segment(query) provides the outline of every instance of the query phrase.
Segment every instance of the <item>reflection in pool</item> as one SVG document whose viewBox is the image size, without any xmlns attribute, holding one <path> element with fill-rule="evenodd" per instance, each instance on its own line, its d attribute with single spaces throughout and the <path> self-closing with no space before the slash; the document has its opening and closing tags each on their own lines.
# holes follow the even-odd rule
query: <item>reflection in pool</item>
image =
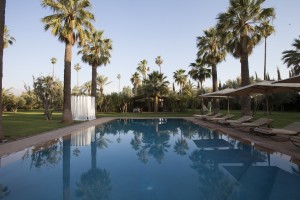
<svg viewBox="0 0 300 200">
<path fill-rule="evenodd" d="M 90 199 L 112 199 L 116 200 L 123 199 L 146 199 L 187 199 L 191 200 L 198 199 L 299 199 L 300 195 L 299 187 L 300 183 L 300 166 L 280 157 L 276 153 L 270 154 L 258 150 L 253 147 L 184 120 L 176 119 L 163 119 L 139 120 L 118 120 L 77 132 L 69 136 L 51 141 L 1 158 L 0 179 L 0 198 L 7 199 Z"/>
</svg>

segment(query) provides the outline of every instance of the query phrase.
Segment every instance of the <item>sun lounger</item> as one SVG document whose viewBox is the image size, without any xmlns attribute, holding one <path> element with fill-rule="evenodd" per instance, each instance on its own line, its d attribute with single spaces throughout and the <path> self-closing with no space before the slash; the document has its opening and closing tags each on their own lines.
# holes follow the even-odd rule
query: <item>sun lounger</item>
<svg viewBox="0 0 300 200">
<path fill-rule="evenodd" d="M 234 115 L 230 114 L 226 115 L 222 117 L 219 117 L 207 118 L 207 120 L 216 122 L 220 120 L 226 120 L 230 119 L 234 117 Z"/>
<path fill-rule="evenodd" d="M 259 128 L 259 127 L 254 129 L 254 132 L 260 133 L 266 135 L 290 135 L 290 136 L 294 135 L 298 135 L 300 132 L 300 122 L 294 122 L 282 128 Z"/>
<path fill-rule="evenodd" d="M 213 114 L 199 115 L 194 115 L 195 118 L 204 119 L 212 117 L 219 117 L 223 115 L 220 113 L 216 113 L 218 114 Z"/>
<path fill-rule="evenodd" d="M 233 127 L 240 128 L 250 128 L 251 133 L 252 132 L 254 128 L 259 127 L 265 126 L 269 126 L 274 120 L 272 119 L 264 118 L 260 118 L 255 121 L 246 123 L 236 123 L 232 124 Z"/>
<path fill-rule="evenodd" d="M 209 114 L 202 115 L 198 115 L 196 114 L 192 116 L 196 118 L 201 118 L 209 116 L 210 116 L 214 115 L 211 113 L 207 113 Z"/>
<path fill-rule="evenodd" d="M 293 137 L 289 137 L 290 141 L 297 147 L 300 148 L 300 136 L 291 136 Z"/>
<path fill-rule="evenodd" d="M 201 119 L 204 119 L 209 120 L 209 119 L 221 117 L 223 114 L 222 113 L 218 113 L 216 114 L 211 116 L 207 116 Z"/>
<path fill-rule="evenodd" d="M 238 119 L 234 120 L 220 120 L 217 122 L 224 125 L 228 125 L 237 123 L 241 124 L 239 123 L 244 123 L 249 121 L 254 118 L 251 116 L 243 116 Z"/>
</svg>

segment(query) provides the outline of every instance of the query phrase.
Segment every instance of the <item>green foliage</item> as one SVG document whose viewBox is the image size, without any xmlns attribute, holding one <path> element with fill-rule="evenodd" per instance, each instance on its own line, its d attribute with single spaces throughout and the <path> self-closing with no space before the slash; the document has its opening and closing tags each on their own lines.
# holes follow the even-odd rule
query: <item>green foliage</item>
<svg viewBox="0 0 300 200">
<path fill-rule="evenodd" d="M 22 108 L 26 104 L 26 100 L 22 97 L 16 96 L 12 93 L 11 94 L 10 89 L 3 89 L 2 92 L 2 110 L 7 111 L 17 112 L 18 108 Z"/>
<path fill-rule="evenodd" d="M 51 121 L 52 115 L 52 111 L 49 110 L 52 109 L 50 110 L 55 110 L 61 107 L 62 107 L 63 97 L 63 86 L 62 82 L 57 79 L 57 80 L 53 81 L 52 77 L 48 76 L 44 77 L 42 76 L 35 79 L 34 77 L 33 84 L 34 92 L 40 102 L 45 110 L 46 119 Z"/>
<path fill-rule="evenodd" d="M 285 62 L 283 63 L 288 65 L 286 66 L 291 69 L 293 73 L 293 75 L 297 75 L 300 74 L 300 35 L 299 38 L 294 40 L 294 43 L 291 45 L 295 48 L 292 50 L 287 50 L 282 53 L 283 55 L 282 60 Z"/>
</svg>

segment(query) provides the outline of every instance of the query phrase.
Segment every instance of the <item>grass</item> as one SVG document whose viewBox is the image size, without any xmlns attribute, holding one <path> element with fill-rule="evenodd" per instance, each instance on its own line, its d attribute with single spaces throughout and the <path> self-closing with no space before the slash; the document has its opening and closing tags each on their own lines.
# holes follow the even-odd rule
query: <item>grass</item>
<svg viewBox="0 0 300 200">
<path fill-rule="evenodd" d="M 34 135 L 42 133 L 48 131 L 56 129 L 67 126 L 61 122 L 62 112 L 57 112 L 53 113 L 53 118 L 51 121 L 47 121 L 44 116 L 42 110 L 33 110 L 31 111 L 18 111 L 17 113 L 13 113 L 7 112 L 3 113 L 3 126 L 4 130 L 5 138 L 9 140 L 13 140 Z M 136 117 L 190 117 L 194 114 L 199 114 L 199 111 L 187 111 L 189 112 L 171 113 L 146 113 L 148 112 L 140 113 L 97 113 L 97 118 L 102 117 L 129 117 L 127 118 Z M 273 127 L 279 128 L 283 127 L 292 122 L 296 121 L 300 121 L 300 112 L 273 112 L 269 117 L 274 120 Z M 267 117 L 263 112 L 257 112 L 254 116 L 254 120 L 262 117 Z M 240 111 L 236 110 L 233 110 L 229 112 L 235 115 L 235 119 L 240 117 Z M 223 110 L 222 113 L 227 113 L 227 111 Z"/>
</svg>

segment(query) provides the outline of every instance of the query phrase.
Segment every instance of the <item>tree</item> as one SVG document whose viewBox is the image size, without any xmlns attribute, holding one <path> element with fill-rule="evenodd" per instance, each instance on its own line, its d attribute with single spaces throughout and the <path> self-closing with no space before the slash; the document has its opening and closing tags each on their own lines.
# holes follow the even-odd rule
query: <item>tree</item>
<svg viewBox="0 0 300 200">
<path fill-rule="evenodd" d="M 148 79 L 145 80 L 144 89 L 145 93 L 147 94 L 155 97 L 155 103 L 154 112 L 157 112 L 158 110 L 158 97 L 168 92 L 168 86 L 169 82 L 164 79 L 168 78 L 162 74 L 158 73 L 158 71 L 153 71 L 152 73 L 148 75 Z"/>
<path fill-rule="evenodd" d="M 8 31 L 6 24 L 4 27 L 4 49 L 8 47 L 8 45 L 14 45 L 12 44 L 16 41 L 15 38 L 9 35 L 9 29 Z"/>
<path fill-rule="evenodd" d="M 155 59 L 155 63 L 158 65 L 160 69 L 160 74 L 161 72 L 161 66 L 163 62 L 163 59 L 162 61 L 161 56 L 159 56 Z"/>
<path fill-rule="evenodd" d="M 220 42 L 221 40 L 220 36 L 217 31 L 216 28 L 211 28 L 209 29 L 204 31 L 204 35 L 203 36 L 197 37 L 197 44 L 198 50 L 197 54 L 199 62 L 203 65 L 207 65 L 211 67 L 212 69 L 212 79 L 213 91 L 217 91 L 218 89 L 217 67 L 217 64 L 221 62 L 225 59 L 226 53 L 226 51 L 223 44 Z M 219 112 L 219 101 L 218 99 L 214 99 L 214 113 Z"/>
<path fill-rule="evenodd" d="M 55 36 L 57 36 L 59 41 L 65 43 L 64 71 L 64 93 L 63 110 L 63 114 L 62 121 L 65 123 L 73 123 L 71 108 L 71 69 L 72 51 L 72 47 L 76 42 L 79 38 L 79 44 L 82 46 L 87 39 L 90 32 L 94 30 L 94 28 L 90 22 L 95 19 L 93 14 L 89 11 L 92 6 L 89 0 L 70 0 L 66 1 L 56 0 L 42 0 L 41 5 L 45 8 L 50 8 L 55 14 L 44 17 L 41 21 L 45 24 L 44 28 L 47 32 L 47 30 L 51 29 L 51 33 Z"/>
<path fill-rule="evenodd" d="M 136 72 L 132 75 L 131 79 L 130 79 L 134 87 L 134 94 L 136 97 L 137 93 L 137 90 L 138 88 L 141 84 L 141 80 L 138 72 Z"/>
<path fill-rule="evenodd" d="M 267 49 L 267 39 L 270 35 L 274 33 L 275 31 L 274 27 L 272 25 L 271 26 L 269 21 L 266 21 L 262 23 L 260 28 L 261 34 L 264 38 L 264 80 L 266 80 L 266 65 Z"/>
<path fill-rule="evenodd" d="M 108 77 L 106 77 L 102 75 L 98 75 L 96 81 L 97 84 L 99 88 L 100 94 L 101 97 L 104 93 L 104 86 L 109 84 L 112 82 L 106 82 L 108 81 Z"/>
<path fill-rule="evenodd" d="M 4 36 L 5 18 L 5 14 L 6 0 L 0 0 L 0 108 L 2 108 L 2 88 L 3 70 L 3 58 L 4 40 Z M 4 138 L 3 128 L 2 119 L 2 109 L 0 109 L 0 140 Z"/>
<path fill-rule="evenodd" d="M 120 83 L 121 75 L 119 74 L 118 73 L 117 78 L 119 82 L 118 89 L 119 94 L 120 92 Z"/>
<path fill-rule="evenodd" d="M 77 75 L 77 86 L 79 89 L 79 76 L 78 78 L 79 71 L 81 68 L 80 64 L 78 63 L 77 62 L 74 66 L 74 70 L 76 71 Z"/>
<path fill-rule="evenodd" d="M 80 87 L 80 91 L 83 95 L 84 94 L 90 95 L 91 93 L 91 81 L 87 81 L 85 84 Z"/>
<path fill-rule="evenodd" d="M 287 65 L 287 67 L 290 68 L 294 76 L 300 74 L 300 37 L 299 35 L 299 39 L 295 39 L 293 44 L 291 45 L 295 48 L 292 50 L 287 50 L 282 53 L 283 55 L 282 59 L 285 65 L 286 63 Z"/>
<path fill-rule="evenodd" d="M 181 69 L 178 70 L 174 72 L 173 71 L 173 76 L 174 80 L 180 87 L 180 93 L 182 93 L 182 89 L 186 83 L 187 79 L 187 75 L 183 74 L 185 73 L 185 70 Z"/>
<path fill-rule="evenodd" d="M 138 72 L 140 72 L 142 74 L 143 78 L 144 81 L 146 78 L 147 71 L 149 71 L 149 67 L 147 67 L 147 62 L 148 64 L 147 60 L 143 59 L 145 60 L 140 61 L 137 68 L 136 68 Z"/>
<path fill-rule="evenodd" d="M 196 81 L 200 82 L 200 93 L 203 94 L 203 83 L 207 78 L 211 78 L 211 70 L 203 66 L 199 60 L 196 60 L 196 63 L 191 63 L 190 66 L 191 67 L 193 68 L 187 73 L 192 77 L 190 78 L 194 79 Z"/>
<path fill-rule="evenodd" d="M 222 38 L 225 39 L 225 43 L 228 51 L 236 58 L 240 58 L 241 68 L 241 76 L 242 86 L 250 85 L 249 72 L 249 66 L 248 59 L 249 55 L 253 52 L 254 47 L 261 41 L 262 35 L 259 27 L 261 27 L 263 23 L 275 18 L 275 13 L 274 8 L 261 8 L 261 6 L 266 0 L 230 0 L 230 5 L 226 12 L 218 14 L 217 20 L 218 18 L 217 28 L 218 32 L 222 34 Z M 241 106 L 242 104 L 241 113 L 243 115 L 247 115 L 251 114 L 250 96 L 246 96 L 241 98 Z"/>
<path fill-rule="evenodd" d="M 200 82 L 200 94 L 203 94 L 203 83 L 206 79 L 211 77 L 211 70 L 207 68 L 204 67 L 199 59 L 195 61 L 197 62 L 195 63 L 191 63 L 190 65 L 192 68 L 188 73 L 192 78 L 193 79 L 199 82 Z M 201 99 L 201 109 L 203 115 L 204 108 L 203 99 Z"/>
<path fill-rule="evenodd" d="M 56 64 L 57 60 L 55 57 L 52 57 L 50 60 L 53 65 L 52 78 L 54 81 L 54 65 Z"/>
<path fill-rule="evenodd" d="M 110 52 L 112 49 L 112 41 L 109 39 L 103 38 L 103 31 L 96 31 L 91 34 L 91 35 L 90 39 L 88 41 L 78 53 L 78 54 L 82 54 L 82 61 L 89 64 L 92 68 L 92 85 L 91 96 L 96 97 L 97 83 L 96 78 L 97 80 L 97 67 L 110 63 L 110 59 L 111 55 Z"/>
<path fill-rule="evenodd" d="M 53 81 L 52 77 L 48 76 L 44 77 L 42 76 L 35 79 L 34 77 L 33 83 L 33 87 L 35 95 L 36 95 L 41 102 L 45 110 L 44 114 L 45 114 L 47 120 L 51 120 L 52 118 L 52 112 L 54 111 L 62 105 L 63 97 L 63 83 L 58 80 Z"/>
</svg>

